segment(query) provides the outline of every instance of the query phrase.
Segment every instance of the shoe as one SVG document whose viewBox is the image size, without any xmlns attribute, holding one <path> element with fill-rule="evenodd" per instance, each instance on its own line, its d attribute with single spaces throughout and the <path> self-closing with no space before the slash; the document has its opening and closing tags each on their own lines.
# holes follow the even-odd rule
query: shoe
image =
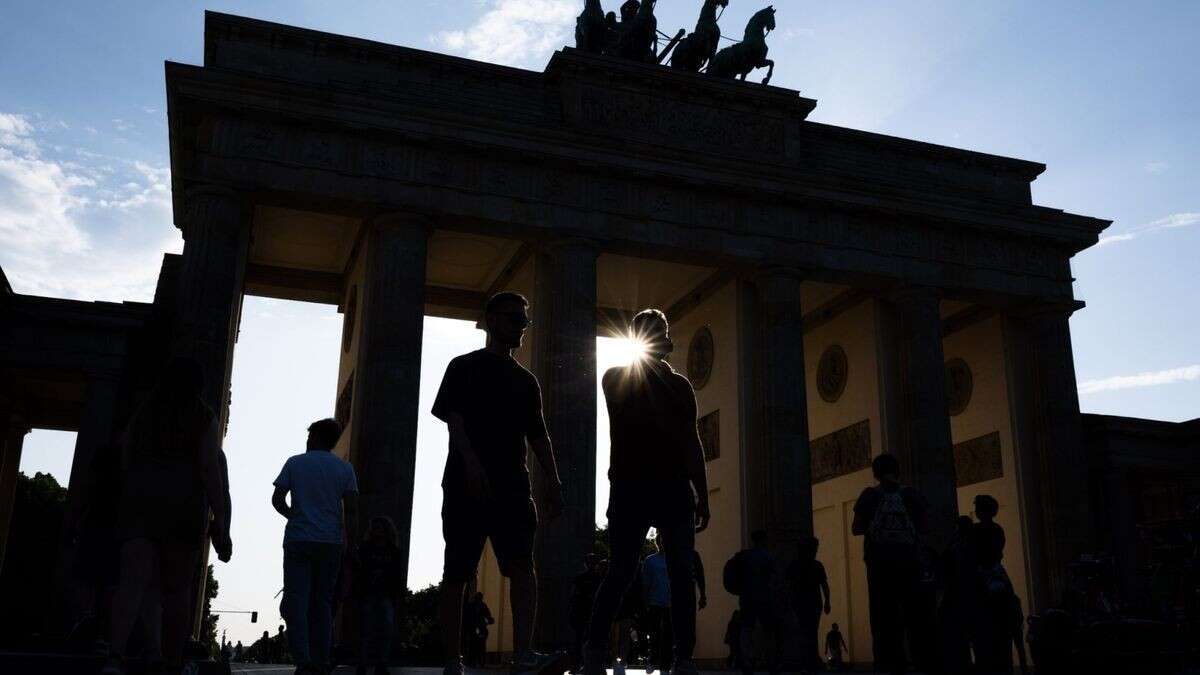
<svg viewBox="0 0 1200 675">
<path fill-rule="evenodd" d="M 460 658 L 460 660 L 455 664 L 444 666 L 443 675 L 465 675 L 465 667 Z"/>
<path fill-rule="evenodd" d="M 106 661 L 99 673 L 99 675 L 125 675 L 126 673 L 122 659 L 115 656 L 110 656 Z"/>
<path fill-rule="evenodd" d="M 614 665 L 614 675 L 626 675 L 626 665 L 623 659 L 617 659 Z M 585 673 L 585 675 L 589 675 L 590 674 Z"/>
<path fill-rule="evenodd" d="M 518 660 L 514 660 L 509 675 L 564 675 L 570 664 L 570 658 L 566 651 L 561 651 L 545 654 L 530 650 Z"/>
<path fill-rule="evenodd" d="M 689 659 L 685 660 L 677 660 L 670 671 L 670 675 L 699 675 L 699 672 L 695 664 L 692 660 Z"/>
<path fill-rule="evenodd" d="M 645 671 L 648 675 L 652 675 L 656 670 L 655 666 L 652 664 L 647 664 Z"/>
</svg>

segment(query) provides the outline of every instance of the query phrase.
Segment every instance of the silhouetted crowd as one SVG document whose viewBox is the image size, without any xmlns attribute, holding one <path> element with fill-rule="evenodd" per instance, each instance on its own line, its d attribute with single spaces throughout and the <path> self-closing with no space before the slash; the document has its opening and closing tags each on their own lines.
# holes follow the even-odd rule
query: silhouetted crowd
<svg viewBox="0 0 1200 675">
<path fill-rule="evenodd" d="M 605 372 L 601 382 L 611 428 L 608 556 L 590 555 L 575 581 L 565 619 L 576 637 L 572 650 L 540 654 L 531 645 L 538 604 L 533 548 L 537 528 L 563 512 L 561 482 L 543 414 L 540 384 L 513 356 L 530 324 L 528 300 L 513 292 L 491 297 L 484 311 L 487 346 L 451 360 L 431 410 L 449 429 L 449 449 L 443 481 L 444 574 L 438 610 L 446 675 L 464 675 L 466 665 L 482 665 L 493 617 L 480 593 L 467 594 L 487 541 L 509 582 L 514 674 L 560 675 L 569 668 L 582 675 L 602 675 L 637 662 L 672 675 L 695 675 L 696 615 L 708 605 L 708 590 L 695 539 L 711 519 L 705 458 L 697 432 L 697 405 L 692 385 L 665 360 L 674 348 L 665 314 L 649 308 L 633 317 L 628 334 L 645 346 L 645 357 Z M 927 508 L 919 492 L 900 483 L 901 464 L 886 453 L 873 459 L 876 484 L 863 490 L 853 507 L 852 533 L 862 537 L 875 667 L 885 672 L 1012 673 L 1014 647 L 1024 667 L 1022 608 L 1003 565 L 1005 531 L 995 520 L 1000 505 L 987 494 L 974 498 L 975 521 L 964 515 L 947 550 L 935 553 L 927 543 Z M 178 360 L 133 419 L 124 442 L 122 469 L 139 489 L 122 491 L 115 503 L 122 561 L 111 621 L 112 655 L 104 673 L 122 675 L 133 627 L 140 625 L 146 660 L 161 672 L 178 672 L 190 623 L 190 580 L 208 540 L 225 562 L 231 555 L 228 479 L 214 413 L 202 403 L 203 379 L 195 362 Z M 271 504 L 287 521 L 283 539 L 284 590 L 280 609 L 288 627 L 238 652 L 237 658 L 275 661 L 291 658 L 299 675 L 330 673 L 333 618 L 337 612 L 358 637 L 358 672 L 387 673 L 406 563 L 391 520 L 373 516 L 359 540 L 358 483 L 354 468 L 335 452 L 343 430 L 336 420 L 322 419 L 309 426 L 306 451 L 288 458 L 275 481 Z M 817 538 L 801 536 L 793 554 L 774 545 L 766 531 L 756 531 L 722 569 L 722 586 L 739 600 L 725 632 L 729 665 L 749 674 L 758 668 L 807 672 L 844 668 L 851 647 L 835 622 L 822 638 L 819 623 L 833 606 Z M 540 514 L 532 499 L 526 454 L 538 461 L 548 490 Z"/>
</svg>

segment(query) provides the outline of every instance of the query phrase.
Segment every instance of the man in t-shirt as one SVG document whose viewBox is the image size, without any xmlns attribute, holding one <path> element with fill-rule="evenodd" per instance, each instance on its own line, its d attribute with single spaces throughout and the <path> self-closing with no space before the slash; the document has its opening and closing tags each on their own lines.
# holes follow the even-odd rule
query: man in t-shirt
<svg viewBox="0 0 1200 675">
<path fill-rule="evenodd" d="M 799 625 L 803 664 L 810 670 L 818 670 L 821 662 L 819 643 L 819 625 L 822 611 L 826 614 L 831 613 L 830 591 L 825 567 L 817 558 L 820 543 L 816 537 L 801 537 L 798 543 L 798 558 L 789 565 L 786 576 L 791 596 L 791 600 Z"/>
<path fill-rule="evenodd" d="M 768 533 L 764 530 L 757 530 L 751 533 L 751 547 L 736 554 L 731 564 L 736 566 L 734 573 L 739 579 L 738 590 L 741 630 L 739 651 L 741 659 L 740 667 L 744 675 L 753 675 L 755 651 L 753 638 L 756 627 L 761 625 L 768 637 L 771 649 L 766 655 L 768 672 L 773 675 L 781 671 L 783 651 L 782 618 L 779 610 L 777 564 L 769 549 Z"/>
<path fill-rule="evenodd" d="M 530 323 L 528 301 L 518 293 L 502 292 L 490 298 L 485 307 L 486 347 L 451 360 L 432 408 L 433 415 L 448 424 L 449 450 L 443 481 L 443 533 L 446 545 L 443 581 L 439 612 L 445 655 L 445 675 L 462 675 L 461 642 L 463 595 L 466 583 L 474 578 L 485 543 L 489 538 L 502 574 L 510 579 L 515 657 L 513 673 L 561 671 L 566 664 L 567 654 L 539 654 L 530 647 L 537 605 L 533 547 L 538 518 L 532 499 L 526 459 L 526 441 L 538 460 L 549 484 L 546 517 L 554 520 L 562 511 L 561 483 L 543 417 L 540 387 L 535 376 L 515 361 L 511 353 L 520 346 Z"/>
<path fill-rule="evenodd" d="M 697 431 L 697 407 L 692 385 L 665 360 L 673 348 L 665 315 L 660 310 L 646 309 L 633 318 L 630 333 L 646 346 L 646 356 L 628 366 L 609 369 L 603 376 L 602 385 L 608 409 L 611 435 L 609 526 L 611 552 L 610 567 L 595 600 L 585 655 L 585 675 L 601 675 L 607 667 L 610 626 L 625 593 L 636 576 L 641 549 L 650 526 L 656 527 L 667 570 L 671 620 L 674 636 L 674 674 L 691 675 L 697 672 L 692 659 L 695 646 L 696 600 L 694 561 L 696 533 L 707 528 L 710 516 L 705 460 Z"/>
<path fill-rule="evenodd" d="M 280 611 L 288 625 L 287 636 L 298 673 L 322 673 L 329 666 L 332 635 L 332 603 L 345 539 L 355 548 L 358 511 L 358 491 L 355 473 L 351 465 L 330 452 L 341 434 L 340 424 L 331 418 L 312 423 L 308 430 L 307 452 L 288 458 L 274 484 L 273 507 L 288 520 L 284 537 L 284 588 Z"/>
<path fill-rule="evenodd" d="M 925 504 L 917 490 L 899 484 L 900 466 L 896 456 L 882 453 L 873 460 L 872 469 L 878 484 L 864 489 L 855 504 L 852 534 L 864 537 L 864 559 L 867 569 L 870 620 L 876 669 L 888 673 L 903 673 L 907 667 L 905 641 L 907 636 L 909 651 L 918 659 L 923 658 L 925 638 L 917 632 L 934 630 L 921 619 L 921 575 L 920 553 L 921 539 L 926 529 Z"/>
</svg>

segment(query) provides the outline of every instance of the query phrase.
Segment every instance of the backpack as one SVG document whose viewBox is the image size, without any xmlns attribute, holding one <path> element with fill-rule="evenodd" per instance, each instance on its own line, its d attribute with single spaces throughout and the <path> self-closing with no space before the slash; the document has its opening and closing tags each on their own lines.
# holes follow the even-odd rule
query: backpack
<svg viewBox="0 0 1200 675">
<path fill-rule="evenodd" d="M 918 542 L 916 529 L 905 505 L 901 489 L 890 491 L 879 490 L 880 500 L 868 529 L 867 536 L 872 546 L 882 546 L 890 548 L 910 547 L 915 548 Z"/>
<path fill-rule="evenodd" d="M 723 584 L 726 591 L 735 596 L 740 596 L 744 591 L 744 565 L 743 552 L 738 552 L 727 561 L 723 569 Z"/>
</svg>

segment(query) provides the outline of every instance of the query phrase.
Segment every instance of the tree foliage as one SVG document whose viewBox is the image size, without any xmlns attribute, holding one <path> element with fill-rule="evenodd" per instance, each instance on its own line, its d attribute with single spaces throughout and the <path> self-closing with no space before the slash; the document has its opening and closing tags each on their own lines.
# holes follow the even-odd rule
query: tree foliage
<svg viewBox="0 0 1200 675">
<path fill-rule="evenodd" d="M 13 511 L 0 580 L 0 596 L 4 610 L 0 614 L 0 641 L 9 645 L 32 645 L 51 629 L 51 614 L 54 603 L 51 597 L 57 565 L 61 531 L 66 509 L 67 491 L 49 473 L 37 473 L 32 478 L 18 472 L 16 483 Z"/>
</svg>

